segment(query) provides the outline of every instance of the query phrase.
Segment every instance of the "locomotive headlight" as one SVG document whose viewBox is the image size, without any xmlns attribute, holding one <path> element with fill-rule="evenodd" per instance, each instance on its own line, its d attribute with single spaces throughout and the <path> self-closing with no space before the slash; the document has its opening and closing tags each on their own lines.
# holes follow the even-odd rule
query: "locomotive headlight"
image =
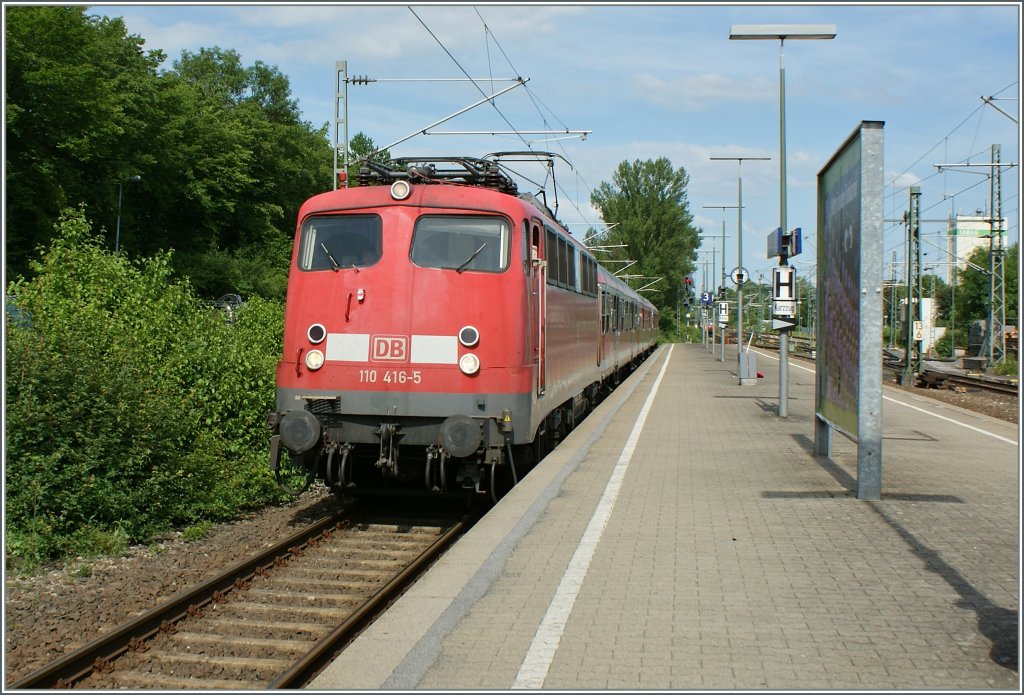
<svg viewBox="0 0 1024 695">
<path fill-rule="evenodd" d="M 475 346 L 478 342 L 480 337 L 479 332 L 474 326 L 465 326 L 459 331 L 458 336 L 459 342 L 464 346 L 468 348 Z"/>
<path fill-rule="evenodd" d="M 307 337 L 312 344 L 319 344 L 324 340 L 327 334 L 325 327 L 321 324 L 317 323 L 310 326 L 307 331 Z"/>
<path fill-rule="evenodd" d="M 305 357 L 305 363 L 307 368 L 311 371 L 316 371 L 322 367 L 325 359 L 323 352 L 315 349 L 308 352 Z"/>
<path fill-rule="evenodd" d="M 392 198 L 395 200 L 404 200 L 411 194 L 411 185 L 406 180 L 398 180 L 393 183 L 390 190 Z"/>
<path fill-rule="evenodd" d="M 480 367 L 480 360 L 476 355 L 468 353 L 459 358 L 459 367 L 462 372 L 467 375 L 472 375 L 478 372 Z"/>
</svg>

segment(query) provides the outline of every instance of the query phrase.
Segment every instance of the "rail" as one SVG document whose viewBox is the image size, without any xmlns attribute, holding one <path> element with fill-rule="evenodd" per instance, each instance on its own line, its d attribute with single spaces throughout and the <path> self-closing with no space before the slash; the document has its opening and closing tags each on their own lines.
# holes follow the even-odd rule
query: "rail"
<svg viewBox="0 0 1024 695">
<path fill-rule="evenodd" d="M 938 369 L 925 369 L 917 373 L 917 385 L 932 388 L 954 388 L 958 387 L 978 389 L 990 392 L 1016 396 L 1019 395 L 1019 385 L 1016 379 L 982 374 L 966 373 L 962 374 Z M 802 357 L 814 357 L 816 353 L 816 344 L 814 339 L 806 336 L 790 335 L 790 353 Z M 766 349 L 779 350 L 779 335 L 774 333 L 755 333 L 751 343 Z M 902 355 L 883 349 L 885 368 L 892 372 L 900 372 L 904 364 Z"/>
<path fill-rule="evenodd" d="M 239 594 L 248 590 L 254 581 L 271 576 L 317 547 L 324 547 L 352 526 L 352 522 L 337 515 L 327 516 L 254 557 L 246 560 L 64 656 L 9 686 L 13 689 L 36 689 L 91 687 L 90 682 L 99 679 L 100 687 L 107 687 L 111 678 L 118 677 L 113 687 L 197 687 L 233 690 L 250 687 L 288 688 L 301 687 L 360 630 L 376 616 L 475 521 L 478 513 L 470 513 L 439 529 L 404 552 L 415 556 L 400 562 L 400 568 L 368 598 L 336 598 L 339 604 L 355 603 L 354 609 L 346 608 L 340 622 L 332 628 L 325 627 L 326 636 L 305 638 L 311 646 L 304 646 L 302 638 L 291 637 L 282 645 L 286 653 L 299 651 L 298 655 L 281 662 L 277 654 L 274 658 L 232 657 L 229 661 L 259 664 L 263 674 L 252 673 L 250 682 L 205 676 L 183 676 L 180 672 L 173 676 L 162 676 L 158 667 L 144 674 L 147 684 L 130 682 L 133 677 L 131 668 L 116 672 L 115 663 L 131 654 L 147 652 L 160 636 L 174 636 L 180 623 L 190 620 L 203 620 L 204 613 L 222 606 L 232 592 Z M 226 642 L 237 638 L 219 637 L 204 632 L 191 638 Z M 248 644 L 266 644 L 279 650 L 278 640 L 246 638 Z M 223 658 L 204 655 L 201 664 Z M 323 599 L 328 590 L 321 588 L 318 596 Z M 318 584 L 325 587 L 333 582 L 320 580 Z M 407 537 L 408 525 L 399 524 Z M 276 603 L 285 600 L 276 595 Z M 259 618 L 250 621 L 259 625 Z"/>
</svg>

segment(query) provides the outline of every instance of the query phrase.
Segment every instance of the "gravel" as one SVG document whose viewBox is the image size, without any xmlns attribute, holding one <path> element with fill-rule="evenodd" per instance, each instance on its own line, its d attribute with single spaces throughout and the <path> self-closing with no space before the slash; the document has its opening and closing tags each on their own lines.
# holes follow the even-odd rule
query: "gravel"
<svg viewBox="0 0 1024 695">
<path fill-rule="evenodd" d="M 218 525 L 202 540 L 186 542 L 176 533 L 148 546 L 133 546 L 124 556 L 90 560 L 78 559 L 37 576 L 5 576 L 5 612 L 4 627 L 6 666 L 5 685 L 9 686 L 60 656 L 86 644 L 110 629 L 214 575 L 224 568 L 280 541 L 337 506 L 336 498 L 325 491 L 315 492 L 311 490 L 294 502 L 242 515 L 234 521 Z"/>
<path fill-rule="evenodd" d="M 132 547 L 124 556 L 91 560 L 78 559 L 36 576 L 12 576 L 5 573 L 5 614 L 4 627 L 6 663 L 5 684 L 10 685 L 56 658 L 75 649 L 130 618 L 215 574 L 218 570 L 280 540 L 288 534 L 337 506 L 336 499 L 321 488 L 318 492 L 311 491 L 290 504 L 243 515 L 232 522 L 218 525 L 201 541 L 185 542 L 177 533 L 148 546 Z M 1019 416 L 1017 398 L 980 392 L 904 387 L 905 390 L 1016 424 Z"/>
<path fill-rule="evenodd" d="M 986 415 L 993 418 L 1019 424 L 1019 399 L 1014 396 L 985 391 L 971 387 L 955 389 L 943 388 L 925 388 L 913 386 L 901 386 L 894 381 L 885 384 L 916 394 L 925 396 L 968 410 Z"/>
</svg>

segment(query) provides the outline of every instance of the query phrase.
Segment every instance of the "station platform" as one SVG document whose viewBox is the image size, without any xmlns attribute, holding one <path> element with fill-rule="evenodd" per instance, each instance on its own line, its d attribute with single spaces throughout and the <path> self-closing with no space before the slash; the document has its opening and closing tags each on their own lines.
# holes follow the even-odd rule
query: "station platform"
<svg viewBox="0 0 1024 695">
<path fill-rule="evenodd" d="M 884 387 L 881 501 L 856 499 L 856 444 L 835 433 L 830 458 L 814 456 L 814 364 L 788 360 L 788 417 L 778 417 L 778 357 L 760 352 L 756 385 L 738 385 L 734 344 L 721 362 L 702 344 L 663 345 L 484 518 L 309 685 L 312 690 L 609 690 L 1003 690 L 1019 692 L 1020 480 L 1018 427 L 894 388 Z"/>
</svg>

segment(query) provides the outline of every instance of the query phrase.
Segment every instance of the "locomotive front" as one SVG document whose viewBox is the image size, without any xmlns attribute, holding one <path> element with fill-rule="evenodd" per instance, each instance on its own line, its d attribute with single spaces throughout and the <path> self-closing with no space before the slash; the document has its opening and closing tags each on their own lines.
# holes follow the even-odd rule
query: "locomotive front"
<svg viewBox="0 0 1024 695">
<path fill-rule="evenodd" d="M 356 494 L 385 491 L 428 490 L 434 493 L 494 492 L 508 476 L 516 430 L 529 429 L 530 386 L 529 339 L 523 319 L 528 311 L 527 287 L 523 276 L 523 241 L 512 211 L 515 198 L 492 190 L 442 184 L 414 185 L 403 179 L 390 186 L 364 186 L 325 193 L 308 200 L 300 211 L 286 304 L 283 356 L 278 365 L 276 410 L 267 417 L 271 430 L 271 465 L 285 489 L 286 472 L 300 472 L 307 484 L 321 478 L 334 492 Z"/>
</svg>

